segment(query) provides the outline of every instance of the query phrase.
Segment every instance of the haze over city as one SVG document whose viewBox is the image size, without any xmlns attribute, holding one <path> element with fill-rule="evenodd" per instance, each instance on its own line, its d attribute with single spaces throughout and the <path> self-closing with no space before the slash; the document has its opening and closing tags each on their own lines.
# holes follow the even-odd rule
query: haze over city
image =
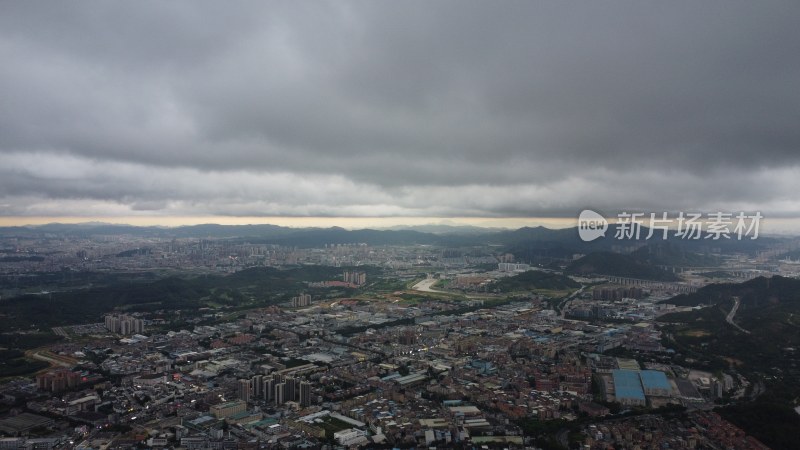
<svg viewBox="0 0 800 450">
<path fill-rule="evenodd" d="M 545 218 L 573 218 L 586 207 L 614 215 L 621 211 L 760 211 L 768 218 L 796 218 L 800 213 L 796 117 L 800 116 L 797 4 L 789 2 L 672 2 L 656 5 L 620 2 L 578 4 L 510 2 L 503 5 L 475 2 L 336 2 L 309 4 L 290 2 L 216 4 L 212 2 L 58 3 L 5 2 L 0 9 L 0 213 L 5 224 L 128 219 L 150 224 L 261 222 L 270 217 L 319 218 L 314 224 L 325 225 L 330 217 L 380 219 L 347 223 L 377 226 L 388 217 L 393 225 L 461 218 L 503 225 L 495 219 L 522 218 L 504 225 L 541 224 Z"/>
</svg>

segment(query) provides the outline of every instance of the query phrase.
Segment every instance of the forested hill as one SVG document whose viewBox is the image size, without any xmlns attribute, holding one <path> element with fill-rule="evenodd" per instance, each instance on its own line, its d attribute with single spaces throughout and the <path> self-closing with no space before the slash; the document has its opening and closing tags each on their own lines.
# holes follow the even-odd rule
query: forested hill
<svg viewBox="0 0 800 450">
<path fill-rule="evenodd" d="M 566 274 L 577 275 L 607 275 L 648 280 L 663 281 L 676 281 L 680 279 L 674 274 L 666 271 L 645 261 L 641 260 L 629 255 L 607 252 L 595 252 L 587 255 L 568 265 L 565 271 Z"/>
<path fill-rule="evenodd" d="M 492 288 L 499 290 L 501 292 L 508 292 L 532 290 L 536 289 L 559 290 L 575 289 L 580 287 L 580 284 L 576 282 L 569 277 L 554 273 L 539 271 L 527 271 L 516 275 L 500 279 L 493 284 Z"/>
<path fill-rule="evenodd" d="M 691 294 L 683 294 L 661 302 L 683 306 L 713 305 L 737 297 L 742 301 L 741 310 L 765 306 L 776 305 L 783 303 L 800 303 L 800 280 L 778 276 L 774 276 L 770 278 L 760 277 L 741 283 L 725 283 L 708 285 Z"/>
<path fill-rule="evenodd" d="M 752 383 L 765 386 L 754 401 L 741 401 L 720 409 L 721 414 L 772 448 L 779 449 L 797 449 L 797 431 L 800 427 L 800 416 L 794 410 L 800 397 L 800 301 L 800 280 L 776 276 L 770 278 L 761 277 L 739 284 L 723 284 L 709 285 L 690 295 L 681 295 L 666 302 L 687 305 L 709 305 L 701 309 L 664 315 L 659 318 L 666 346 L 675 350 L 676 358 L 695 367 L 711 371 L 733 370 L 743 375 Z M 734 315 L 730 314 L 736 304 L 735 297 L 741 302 Z"/>
<path fill-rule="evenodd" d="M 41 295 L 25 295 L 0 301 L 0 329 L 6 330 L 36 328 L 45 329 L 56 326 L 100 321 L 102 315 L 118 308 L 127 311 L 147 311 L 188 309 L 195 310 L 203 306 L 218 305 L 233 307 L 258 307 L 289 300 L 290 297 L 306 290 L 308 281 L 336 280 L 347 267 L 305 266 L 283 270 L 266 267 L 249 269 L 226 275 L 175 276 L 152 281 L 131 282 L 123 281 L 89 288 L 57 292 Z M 358 270 L 368 272 L 371 276 L 381 270 L 370 266 L 359 266 Z"/>
</svg>

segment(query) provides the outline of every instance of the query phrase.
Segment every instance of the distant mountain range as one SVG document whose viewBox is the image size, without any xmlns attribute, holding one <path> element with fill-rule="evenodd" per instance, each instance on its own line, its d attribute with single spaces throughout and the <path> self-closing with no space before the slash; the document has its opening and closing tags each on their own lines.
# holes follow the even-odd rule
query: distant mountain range
<svg viewBox="0 0 800 450">
<path fill-rule="evenodd" d="M 424 225 L 400 225 L 388 227 L 380 227 L 375 229 L 382 231 L 388 230 L 391 231 L 416 231 L 426 233 L 450 235 L 456 234 L 467 235 L 473 235 L 506 231 L 506 228 L 483 227 L 466 225 L 429 224 Z"/>
<path fill-rule="evenodd" d="M 511 230 L 461 226 L 439 225 L 410 226 L 405 229 L 366 229 L 348 230 L 340 227 L 322 228 L 292 228 L 266 224 L 252 225 L 228 225 L 206 224 L 168 228 L 151 226 L 145 227 L 99 223 L 67 224 L 54 223 L 38 226 L 0 227 L 0 237 L 45 238 L 49 236 L 86 238 L 107 235 L 129 235 L 143 237 L 209 239 L 238 239 L 250 242 L 302 247 L 318 247 L 327 244 L 364 243 L 370 245 L 434 245 L 452 247 L 465 247 L 479 245 L 495 245 L 499 250 L 512 253 L 521 261 L 531 261 L 542 256 L 557 259 L 571 258 L 575 253 L 584 254 L 605 251 L 629 253 L 640 247 L 644 247 L 637 259 L 658 265 L 684 265 L 697 266 L 714 265 L 706 254 L 736 252 L 754 253 L 785 238 L 762 237 L 756 240 L 682 240 L 671 234 L 668 240 L 645 240 L 648 231 L 644 228 L 639 238 L 619 240 L 614 238 L 616 231 L 615 225 L 610 225 L 605 237 L 589 242 L 582 242 L 576 228 L 552 229 L 541 227 L 527 227 Z"/>
</svg>

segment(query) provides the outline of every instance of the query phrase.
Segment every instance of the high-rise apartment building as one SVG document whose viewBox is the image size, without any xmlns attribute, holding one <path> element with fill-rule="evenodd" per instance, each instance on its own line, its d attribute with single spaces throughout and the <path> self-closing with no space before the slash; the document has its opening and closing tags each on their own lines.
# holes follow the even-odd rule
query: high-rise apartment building
<svg viewBox="0 0 800 450">
<path fill-rule="evenodd" d="M 139 334 L 144 333 L 144 320 L 128 315 L 105 315 L 104 320 L 106 329 L 112 332 L 124 335 Z"/>
<path fill-rule="evenodd" d="M 356 285 L 362 285 L 366 283 L 366 272 L 344 271 L 343 274 L 343 281 L 349 283 Z"/>
<path fill-rule="evenodd" d="M 274 399 L 276 405 L 280 405 L 284 404 L 287 400 L 286 399 L 286 383 L 282 382 L 275 385 L 275 392 Z"/>
<path fill-rule="evenodd" d="M 301 406 L 311 406 L 311 384 L 304 381 L 300 383 L 299 390 L 299 398 Z"/>
<path fill-rule="evenodd" d="M 311 295 L 306 293 L 302 293 L 295 297 L 291 297 L 291 307 L 300 307 L 309 306 L 311 301 Z"/>
<path fill-rule="evenodd" d="M 251 387 L 251 381 L 246 379 L 239 379 L 238 384 L 237 395 L 239 399 L 245 402 L 250 402 L 252 388 Z"/>
</svg>

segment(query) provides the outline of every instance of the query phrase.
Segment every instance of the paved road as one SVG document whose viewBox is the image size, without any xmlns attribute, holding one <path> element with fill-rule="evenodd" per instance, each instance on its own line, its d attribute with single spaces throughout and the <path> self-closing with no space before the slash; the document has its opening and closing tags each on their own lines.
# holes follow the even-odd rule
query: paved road
<svg viewBox="0 0 800 450">
<path fill-rule="evenodd" d="M 750 331 L 744 329 L 737 324 L 732 321 L 737 312 L 741 302 L 738 297 L 733 297 L 734 305 L 729 313 L 727 314 L 726 319 L 727 322 L 741 331 L 750 335 Z"/>
</svg>

